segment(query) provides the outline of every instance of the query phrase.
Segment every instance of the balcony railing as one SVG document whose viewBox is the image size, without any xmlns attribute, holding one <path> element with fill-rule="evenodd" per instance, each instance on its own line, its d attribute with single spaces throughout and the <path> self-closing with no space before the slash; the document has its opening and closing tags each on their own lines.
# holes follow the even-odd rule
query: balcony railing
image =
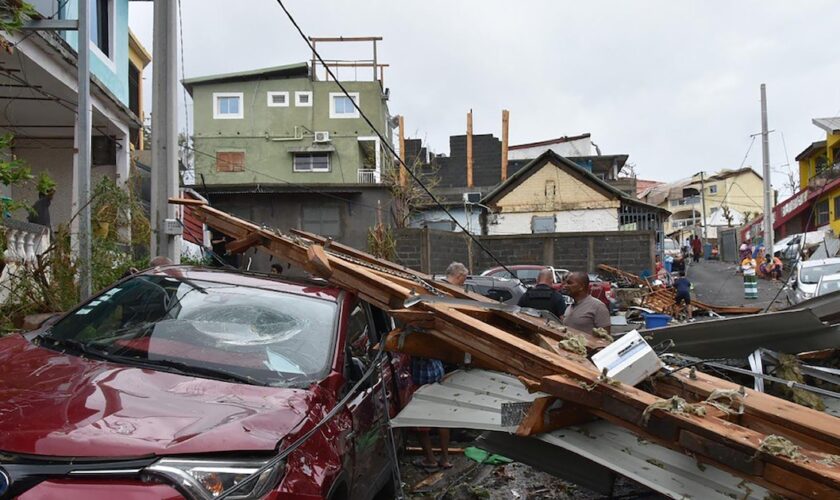
<svg viewBox="0 0 840 500">
<path fill-rule="evenodd" d="M 808 187 L 812 189 L 819 189 L 829 182 L 840 177 L 840 162 L 835 163 L 835 164 L 828 166 L 809 179 L 808 183 Z"/>
<path fill-rule="evenodd" d="M 358 169 L 358 178 L 357 182 L 361 184 L 375 184 L 379 183 L 379 173 L 374 169 Z"/>
<path fill-rule="evenodd" d="M 692 197 L 687 197 L 676 199 L 670 200 L 670 206 L 673 207 L 685 206 L 699 204 L 701 200 L 700 196 L 690 196 Z"/>
<path fill-rule="evenodd" d="M 5 226 L 6 238 L 6 249 L 3 255 L 3 266 L 0 272 L 0 303 L 4 302 L 8 296 L 9 290 L 9 282 L 12 278 L 16 270 L 23 266 L 30 266 L 35 264 L 39 255 L 43 254 L 50 247 L 50 233 L 49 228 L 36 224 L 10 219 L 0 220 L 0 225 Z"/>
</svg>

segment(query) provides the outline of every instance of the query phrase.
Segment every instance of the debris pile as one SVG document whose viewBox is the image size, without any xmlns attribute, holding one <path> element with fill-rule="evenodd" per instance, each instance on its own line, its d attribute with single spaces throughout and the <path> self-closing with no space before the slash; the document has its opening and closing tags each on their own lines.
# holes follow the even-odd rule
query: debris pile
<svg viewBox="0 0 840 500">
<path fill-rule="evenodd" d="M 255 246 L 319 276 L 384 310 L 404 325 L 388 335 L 385 347 L 417 356 L 430 356 L 515 375 L 531 390 L 539 390 L 567 403 L 574 417 L 600 418 L 629 429 L 640 437 L 694 457 L 699 462 L 712 464 L 786 497 L 837 497 L 840 493 L 840 469 L 829 465 L 840 452 L 840 428 L 835 417 L 755 391 L 745 390 L 741 398 L 733 395 L 741 386 L 700 372 L 677 371 L 636 387 L 620 383 L 604 383 L 600 372 L 587 357 L 608 344 L 606 339 L 564 328 L 546 320 L 489 306 L 495 302 L 446 283 L 434 282 L 431 277 L 315 235 L 297 231 L 291 236 L 267 229 L 198 203 L 191 202 L 193 212 L 208 225 L 233 239 L 228 250 L 241 251 Z M 743 414 L 703 403 L 708 400 L 743 408 Z M 576 418 L 552 418 L 554 428 L 566 426 Z M 534 402 L 531 412 L 547 412 L 551 405 Z M 788 441 L 796 448 L 771 446 L 777 437 Z M 472 299 L 449 302 L 435 298 Z M 535 426 L 541 433 L 552 429 Z"/>
</svg>

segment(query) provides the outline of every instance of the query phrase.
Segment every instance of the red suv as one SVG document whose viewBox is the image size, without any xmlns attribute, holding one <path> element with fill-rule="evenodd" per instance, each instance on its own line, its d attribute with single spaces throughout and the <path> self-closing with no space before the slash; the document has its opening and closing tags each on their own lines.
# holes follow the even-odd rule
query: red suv
<svg viewBox="0 0 840 500">
<path fill-rule="evenodd" d="M 612 313 L 616 307 L 615 298 L 610 283 L 602 280 L 593 274 L 589 274 L 590 282 L 590 294 L 604 303 Z M 528 286 L 534 285 L 541 270 L 546 268 L 546 266 L 536 265 L 511 265 L 506 267 L 517 276 L 514 277 L 518 279 L 523 283 Z M 553 288 L 565 294 L 565 278 L 571 272 L 568 270 L 555 268 L 548 266 L 553 271 L 554 279 Z M 496 267 L 485 270 L 480 276 L 490 276 L 500 278 L 513 278 L 510 273 L 501 267 Z"/>
<path fill-rule="evenodd" d="M 271 498 L 369 498 L 390 486 L 394 464 L 387 434 L 384 398 L 392 417 L 411 394 L 408 359 L 400 355 L 377 358 L 373 346 L 391 327 L 388 316 L 348 292 L 312 282 L 281 281 L 264 276 L 175 266 L 126 278 L 46 327 L 0 339 L 0 498 L 173 498 L 208 499 L 218 496 L 259 469 L 325 417 L 378 358 L 383 366 L 350 402 L 291 454 L 231 495 L 232 499 Z"/>
</svg>

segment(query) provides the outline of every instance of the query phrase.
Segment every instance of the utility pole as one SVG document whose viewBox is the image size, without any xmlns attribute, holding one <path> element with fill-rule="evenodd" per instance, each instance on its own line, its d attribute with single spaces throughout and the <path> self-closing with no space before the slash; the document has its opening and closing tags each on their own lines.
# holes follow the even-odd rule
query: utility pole
<svg viewBox="0 0 840 500">
<path fill-rule="evenodd" d="M 705 244 L 707 241 L 707 225 L 706 214 L 705 191 L 705 175 L 704 171 L 700 171 L 701 181 L 701 207 L 702 213 L 703 235 L 703 243 Z"/>
<path fill-rule="evenodd" d="M 765 251 L 772 255 L 773 251 L 774 236 L 773 229 L 773 203 L 771 181 L 770 177 L 768 127 L 766 89 L 765 84 L 761 84 L 760 90 L 761 94 L 762 157 L 763 165 L 764 195 L 764 219 L 763 217 Z"/>
<path fill-rule="evenodd" d="M 90 202 L 92 131 L 92 107 L 90 97 L 90 0 L 80 0 L 78 14 L 78 100 L 77 113 L 78 127 L 76 136 L 78 149 L 76 166 L 77 196 L 79 206 L 78 217 L 78 262 L 80 299 L 85 300 L 92 295 L 91 239 L 91 211 Z"/>
<path fill-rule="evenodd" d="M 177 2 L 168 0 L 154 0 L 153 33 L 153 51 L 155 58 L 153 78 L 152 145 L 153 158 L 152 179 L 152 201 L 151 205 L 152 231 L 151 252 L 153 256 L 166 256 L 176 263 L 180 263 L 180 241 L 181 227 L 176 218 L 176 207 L 168 203 L 168 198 L 177 196 L 179 186 L 178 169 L 177 94 Z"/>
</svg>

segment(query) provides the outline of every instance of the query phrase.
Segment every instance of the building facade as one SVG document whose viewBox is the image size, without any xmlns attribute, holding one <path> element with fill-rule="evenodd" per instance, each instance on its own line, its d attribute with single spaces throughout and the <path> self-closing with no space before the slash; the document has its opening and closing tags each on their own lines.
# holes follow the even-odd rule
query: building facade
<svg viewBox="0 0 840 500">
<path fill-rule="evenodd" d="M 0 119 L 0 131 L 13 133 L 15 140 L 11 153 L 28 164 L 35 176 L 44 171 L 57 182 L 57 189 L 50 208 L 52 226 L 70 222 L 79 205 L 75 175 L 77 123 L 77 51 L 79 47 L 77 32 L 34 31 L 11 34 L 0 32 L 1 36 L 14 45 L 14 51 L 0 53 L 0 85 L 4 87 L 5 112 Z M 129 57 L 128 0 L 92 0 L 91 39 L 87 45 L 91 63 L 91 94 L 93 131 L 91 185 L 106 175 L 123 184 L 129 179 L 131 139 L 139 136 L 142 124 L 137 114 L 131 108 L 132 96 L 129 83 Z M 76 0 L 33 0 L 32 4 L 43 17 L 78 19 L 78 4 Z M 0 194 L 21 201 L 32 203 L 38 198 L 34 185 L 7 188 Z M 137 50 L 143 47 L 135 40 Z"/>
<path fill-rule="evenodd" d="M 195 189 L 217 207 L 242 217 L 283 230 L 298 228 L 330 237 L 359 248 L 367 247 L 367 229 L 376 223 L 377 217 L 387 217 L 390 194 L 385 171 L 394 165 L 376 130 L 390 142 L 392 123 L 387 103 L 388 93 L 380 80 L 341 82 L 352 97 L 347 97 L 335 82 L 316 79 L 308 62 L 251 71 L 187 79 L 183 82 L 194 101 Z M 373 123 L 372 128 L 353 105 L 351 98 Z"/>
</svg>

